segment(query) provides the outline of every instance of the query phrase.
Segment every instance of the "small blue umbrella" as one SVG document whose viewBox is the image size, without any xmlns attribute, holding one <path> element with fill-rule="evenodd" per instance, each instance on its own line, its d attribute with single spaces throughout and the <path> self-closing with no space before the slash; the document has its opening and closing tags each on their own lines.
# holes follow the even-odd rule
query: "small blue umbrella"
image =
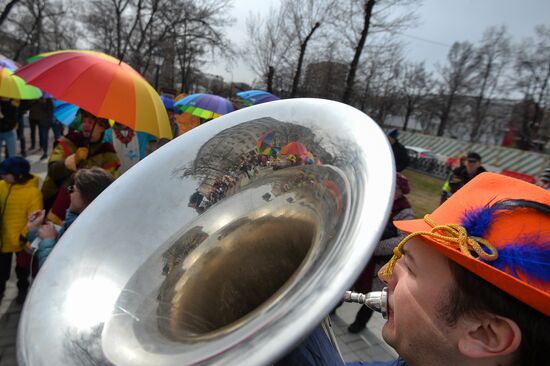
<svg viewBox="0 0 550 366">
<path fill-rule="evenodd" d="M 268 92 L 261 90 L 250 90 L 248 91 L 238 92 L 237 95 L 244 100 L 247 104 L 252 105 L 264 103 L 279 100 L 280 98 Z"/>
<path fill-rule="evenodd" d="M 75 105 L 59 100 L 54 100 L 54 117 L 65 126 L 70 126 L 75 119 L 79 109 L 79 107 Z"/>
</svg>

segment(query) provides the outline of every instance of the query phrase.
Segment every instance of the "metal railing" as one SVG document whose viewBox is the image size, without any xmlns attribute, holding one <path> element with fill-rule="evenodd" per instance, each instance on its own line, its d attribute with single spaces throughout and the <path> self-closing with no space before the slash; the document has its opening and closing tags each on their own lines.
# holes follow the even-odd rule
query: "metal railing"
<svg viewBox="0 0 550 366">
<path fill-rule="evenodd" d="M 451 171 L 450 167 L 444 162 L 435 159 L 415 158 L 410 159 L 409 169 L 416 170 L 430 175 L 442 179 L 446 179 Z"/>
</svg>

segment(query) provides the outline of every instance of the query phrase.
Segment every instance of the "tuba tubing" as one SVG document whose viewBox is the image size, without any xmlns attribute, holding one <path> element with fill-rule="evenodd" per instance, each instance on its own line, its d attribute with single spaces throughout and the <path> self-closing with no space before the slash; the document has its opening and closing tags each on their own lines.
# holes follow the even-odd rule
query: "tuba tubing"
<svg viewBox="0 0 550 366">
<path fill-rule="evenodd" d="M 92 202 L 65 233 L 41 269 L 27 297 L 19 323 L 17 353 L 19 365 L 248 365 L 267 365 L 279 359 L 312 330 L 342 298 L 370 258 L 389 216 L 394 190 L 394 165 L 391 149 L 381 128 L 365 114 L 342 103 L 316 99 L 289 99 L 244 108 L 211 121 L 169 142 L 126 172 Z"/>
</svg>

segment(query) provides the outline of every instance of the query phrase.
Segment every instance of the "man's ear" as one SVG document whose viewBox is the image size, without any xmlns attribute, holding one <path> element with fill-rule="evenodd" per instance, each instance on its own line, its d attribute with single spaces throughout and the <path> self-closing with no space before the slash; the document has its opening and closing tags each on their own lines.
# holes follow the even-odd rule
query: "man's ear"
<svg viewBox="0 0 550 366">
<path fill-rule="evenodd" d="M 517 324 L 511 319 L 491 314 L 486 314 L 486 317 L 480 320 L 472 319 L 468 320 L 464 333 L 458 342 L 459 351 L 464 355 L 471 358 L 482 358 L 503 356 L 512 354 L 518 349 L 521 343 L 522 336 L 521 331 Z"/>
</svg>

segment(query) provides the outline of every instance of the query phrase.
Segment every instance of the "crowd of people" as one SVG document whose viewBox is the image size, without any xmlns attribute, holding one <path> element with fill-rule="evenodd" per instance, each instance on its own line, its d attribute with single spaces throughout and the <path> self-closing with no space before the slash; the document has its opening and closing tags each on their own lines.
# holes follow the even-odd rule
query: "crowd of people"
<svg viewBox="0 0 550 366">
<path fill-rule="evenodd" d="M 5 157 L 0 165 L 0 236 L 1 240 L 0 265 L 0 299 L 4 296 L 5 288 L 11 272 L 13 256 L 16 257 L 15 265 L 18 293 L 16 301 L 19 305 L 24 302 L 29 286 L 29 276 L 35 276 L 60 238 L 76 218 L 109 184 L 155 149 L 165 143 L 146 133 L 134 131 L 116 122 L 112 127 L 107 119 L 98 117 L 83 109 L 79 111 L 75 122 L 64 132 L 61 124 L 54 119 L 53 104 L 50 98 L 43 97 L 34 101 L 22 101 L 0 98 L 0 143 L 6 144 Z M 47 159 L 47 173 L 43 183 L 39 185 L 39 177 L 31 172 L 31 166 L 25 155 L 37 147 L 36 134 L 37 129 L 41 160 Z M 28 113 L 31 143 L 30 149 L 26 146 L 23 116 Z M 54 133 L 54 142 L 49 141 L 50 128 Z M 17 137 L 20 143 L 19 156 L 17 152 Z M 171 120 L 172 126 L 178 126 Z M 177 129 L 172 128 L 177 136 Z"/>
<path fill-rule="evenodd" d="M 545 170 L 536 185 L 498 174 L 484 172 L 481 155 L 475 152 L 464 154 L 458 167 L 451 171 L 442 188 L 441 205 L 431 214 L 415 220 L 412 206 L 406 196 L 412 191 L 408 179 L 401 173 L 409 164 L 408 154 L 398 140 L 398 130 L 390 130 L 387 135 L 394 153 L 396 169 L 396 188 L 390 217 L 373 256 L 354 285 L 355 290 L 366 292 L 385 286 L 389 288 L 388 318 L 381 335 L 399 354 L 399 359 L 384 363 L 352 363 L 358 365 L 516 364 L 521 365 L 550 364 L 547 348 L 550 342 L 545 336 L 550 324 L 550 168 Z M 88 205 L 118 177 L 146 155 L 150 144 L 158 141 L 152 136 L 133 131 L 119 124 L 111 126 L 108 120 L 80 110 L 80 129 L 71 129 L 56 140 L 50 154 L 48 136 L 52 121 L 50 100 L 42 98 L 30 106 L 31 149 L 36 146 L 34 131 L 38 126 L 41 159 L 48 158 L 48 170 L 42 188 L 27 159 L 16 154 L 16 131 L 22 122 L 20 104 L 4 99 L 0 101 L 0 140 L 6 144 L 7 156 L 0 164 L 0 212 L 1 227 L 0 280 L 0 299 L 10 275 L 14 254 L 18 290 L 17 303 L 23 304 L 29 287 L 29 276 L 36 275 L 63 234 Z M 262 168 L 278 169 L 303 163 L 302 158 L 291 154 L 282 161 L 278 155 L 251 154 L 244 157 L 224 175 L 213 182 L 207 194 L 197 193 L 190 198 L 190 206 L 204 209 L 222 199 L 241 179 L 250 178 Z M 343 364 L 325 333 L 319 327 L 277 364 L 296 365 Z M 356 334 L 364 330 L 373 311 L 362 305 L 348 331 Z M 24 141 L 21 146 L 21 154 L 26 153 Z"/>
</svg>

